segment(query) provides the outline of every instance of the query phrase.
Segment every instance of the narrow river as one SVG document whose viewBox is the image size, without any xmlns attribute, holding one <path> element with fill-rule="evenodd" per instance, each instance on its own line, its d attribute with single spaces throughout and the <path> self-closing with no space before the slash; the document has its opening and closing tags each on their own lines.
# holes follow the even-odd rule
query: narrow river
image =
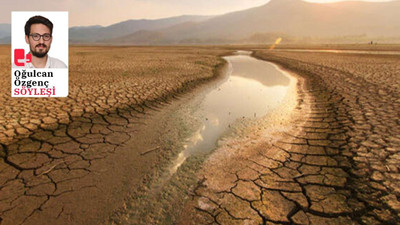
<svg viewBox="0 0 400 225">
<path fill-rule="evenodd" d="M 239 137 L 232 130 L 239 130 L 260 122 L 264 124 L 269 122 L 265 116 L 270 115 L 274 109 L 281 109 L 289 92 L 297 82 L 296 78 L 291 76 L 274 64 L 251 57 L 251 52 L 238 51 L 235 55 L 224 57 L 228 64 L 227 73 L 222 80 L 205 90 L 188 99 L 180 108 L 171 113 L 171 120 L 174 125 L 185 127 L 181 122 L 175 123 L 173 117 L 188 124 L 191 133 L 185 134 L 186 140 L 179 140 L 171 139 L 171 142 L 178 141 L 175 146 L 183 146 L 182 150 L 166 169 L 162 172 L 145 193 L 138 195 L 133 203 L 132 209 L 128 211 L 130 224 L 152 224 L 163 223 L 177 219 L 185 206 L 184 202 L 188 197 L 188 191 L 197 182 L 196 174 L 202 164 L 218 147 L 218 141 L 226 137 L 235 139 Z"/>
<path fill-rule="evenodd" d="M 229 68 L 227 77 L 225 81 L 205 95 L 201 101 L 200 105 L 194 115 L 201 121 L 201 125 L 193 135 L 187 141 L 185 145 L 185 150 L 181 152 L 169 170 L 172 176 L 176 171 L 189 156 L 199 153 L 207 153 L 215 149 L 218 140 L 239 118 L 252 118 L 256 119 L 264 116 L 270 111 L 276 108 L 280 104 L 286 93 L 291 80 L 290 76 L 281 70 L 274 64 L 251 57 L 249 52 L 239 51 L 236 55 L 224 57 L 228 64 Z"/>
</svg>

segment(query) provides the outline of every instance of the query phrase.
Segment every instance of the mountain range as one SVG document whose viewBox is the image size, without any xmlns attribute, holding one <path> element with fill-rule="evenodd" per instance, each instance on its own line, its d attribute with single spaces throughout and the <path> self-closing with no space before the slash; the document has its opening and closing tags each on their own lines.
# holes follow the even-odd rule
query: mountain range
<svg viewBox="0 0 400 225">
<path fill-rule="evenodd" d="M 0 24 L 0 44 L 5 43 L 6 43 L 6 44 L 11 42 L 11 25 L 9 24 Z"/>
<path fill-rule="evenodd" d="M 274 42 L 276 38 L 281 37 L 287 42 L 311 42 L 315 41 L 346 42 L 369 41 L 370 39 L 400 42 L 400 0 L 388 2 L 372 2 L 350 1 L 331 3 L 313 3 L 300 0 L 272 0 L 264 5 L 257 7 L 216 16 L 183 16 L 152 20 L 131 20 L 125 21 L 105 27 L 100 26 L 78 27 L 73 27 L 69 29 L 70 43 L 81 44 L 142 45 L 198 44 L 261 43 Z M 4 26 L 0 25 L 0 40 L 6 36 L 1 30 Z"/>
<path fill-rule="evenodd" d="M 186 15 L 182 16 L 174 17 L 152 20 L 143 19 L 139 20 L 129 20 L 118 23 L 105 27 L 99 26 L 77 27 L 73 27 L 69 29 L 70 39 L 71 42 L 102 42 L 100 41 L 116 38 L 145 30 L 148 31 L 155 31 L 160 29 L 164 29 L 178 24 L 189 22 L 200 22 L 212 18 L 209 16 L 199 16 Z"/>
</svg>

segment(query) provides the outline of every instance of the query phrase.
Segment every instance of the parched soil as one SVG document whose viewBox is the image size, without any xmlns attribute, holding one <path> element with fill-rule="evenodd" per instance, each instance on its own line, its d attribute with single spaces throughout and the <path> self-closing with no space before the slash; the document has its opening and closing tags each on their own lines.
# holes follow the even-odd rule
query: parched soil
<svg viewBox="0 0 400 225">
<path fill-rule="evenodd" d="M 298 53 L 267 51 L 255 51 L 255 57 L 273 62 L 299 75 L 298 98 L 297 108 L 286 122 L 282 123 L 280 129 L 258 138 L 261 142 L 252 140 L 250 132 L 246 141 L 227 144 L 216 151 L 216 155 L 223 151 L 223 157 L 211 157 L 206 163 L 199 175 L 199 184 L 193 188 L 192 200 L 187 206 L 187 211 L 182 216 L 181 224 L 353 224 L 400 224 L 400 80 L 400 56 L 392 55 L 368 55 L 320 53 Z"/>
<path fill-rule="evenodd" d="M 69 94 L 67 98 L 11 98 L 10 69 L 10 48 L 6 46 L 1 46 L 0 53 L 0 80 L 3 86 L 0 96 L 0 143 L 9 144 L 16 140 L 29 136 L 37 128 L 47 129 L 52 124 L 67 124 L 71 122 L 71 117 L 79 117 L 85 114 L 105 114 L 119 108 L 133 107 L 135 111 L 142 112 L 146 102 L 150 102 L 165 98 L 171 93 L 181 92 L 189 83 L 212 77 L 215 66 L 220 63 L 216 56 L 223 51 L 216 49 L 187 48 L 133 47 L 74 47 L 70 48 L 69 67 Z"/>
<path fill-rule="evenodd" d="M 171 154 L 171 150 L 159 144 L 162 133 L 163 115 L 158 108 L 170 105 L 172 99 L 202 83 L 216 77 L 216 69 L 223 63 L 218 56 L 226 51 L 214 48 L 168 47 L 71 47 L 69 59 L 69 96 L 65 98 L 10 98 L 10 46 L 0 46 L 0 82 L 3 86 L 0 96 L 0 219 L 1 225 L 12 224 L 95 224 L 103 223 L 115 209 L 121 207 L 124 198 L 130 190 L 146 184 L 154 170 L 161 166 Z"/>
<path fill-rule="evenodd" d="M 188 202 L 179 222 L 185 224 L 400 224 L 400 88 L 400 56 L 385 55 L 279 52 L 257 50 L 254 56 L 280 65 L 298 75 L 297 103 L 286 119 L 276 121 L 269 132 L 263 133 L 263 127 L 254 127 L 239 140 L 226 143 L 212 155 L 198 175 L 198 183 L 192 190 L 192 201 Z M 132 189 L 145 189 L 152 177 L 173 155 L 173 147 L 163 141 L 164 134 L 179 135 L 177 131 L 169 130 L 163 125 L 168 113 L 175 110 L 171 100 L 201 84 L 216 77 L 218 66 L 222 63 L 218 56 L 228 52 L 222 48 L 201 47 L 70 47 L 69 67 L 70 75 L 69 97 L 65 98 L 10 98 L 10 47 L 0 45 L 0 81 L 4 85 L 0 97 L 0 212 L 0 224 L 106 224 L 111 214 L 125 203 L 124 198 Z M 381 50 L 391 50 L 389 45 Z M 343 49 L 355 49 L 348 46 Z"/>
</svg>

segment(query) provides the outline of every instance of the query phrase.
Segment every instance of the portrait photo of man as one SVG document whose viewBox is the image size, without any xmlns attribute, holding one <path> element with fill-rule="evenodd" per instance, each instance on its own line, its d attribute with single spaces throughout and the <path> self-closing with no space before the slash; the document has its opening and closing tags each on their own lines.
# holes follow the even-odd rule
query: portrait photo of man
<svg viewBox="0 0 400 225">
<path fill-rule="evenodd" d="M 48 55 L 53 39 L 53 24 L 50 20 L 42 16 L 39 15 L 31 17 L 26 23 L 25 26 L 25 41 L 29 46 L 31 57 L 31 62 L 25 63 L 24 68 L 67 68 L 66 64 L 60 60 L 56 58 L 52 57 Z"/>
</svg>

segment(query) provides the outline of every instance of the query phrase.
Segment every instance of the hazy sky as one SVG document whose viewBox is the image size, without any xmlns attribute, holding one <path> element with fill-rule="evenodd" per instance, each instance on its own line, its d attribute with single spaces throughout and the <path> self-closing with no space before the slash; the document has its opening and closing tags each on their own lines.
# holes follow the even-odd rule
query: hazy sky
<svg viewBox="0 0 400 225">
<path fill-rule="evenodd" d="M 69 11 L 69 26 L 101 25 L 106 26 L 115 23 L 130 19 L 140 19 L 145 18 L 150 19 L 159 18 L 182 15 L 216 15 L 266 4 L 270 0 L 215 0 L 211 1 L 197 0 L 38 0 L 34 1 L 18 0 L 1 0 L 0 17 L 0 23 L 10 23 L 11 11 Z M 339 0 L 306 0 L 312 2 L 330 2 Z M 372 1 L 386 1 L 384 0 L 369 0 Z"/>
</svg>

